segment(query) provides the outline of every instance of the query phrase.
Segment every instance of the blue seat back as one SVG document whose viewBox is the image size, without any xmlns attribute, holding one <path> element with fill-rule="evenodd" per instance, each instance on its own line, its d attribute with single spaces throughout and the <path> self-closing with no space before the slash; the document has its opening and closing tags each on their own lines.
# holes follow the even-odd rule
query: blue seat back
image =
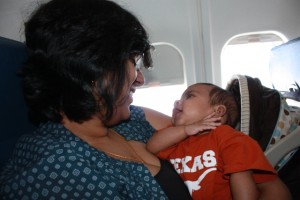
<svg viewBox="0 0 300 200">
<path fill-rule="evenodd" d="M 24 44 L 20 42 L 5 38 L 0 37 L 0 114 L 0 131 L 1 135 L 0 144 L 0 171 L 4 164 L 8 159 L 11 155 L 16 142 L 19 137 L 26 132 L 30 132 L 34 129 L 33 125 L 29 123 L 27 116 L 27 111 L 24 99 L 23 98 L 21 86 L 21 81 L 18 76 L 18 72 L 22 66 L 27 57 L 26 49 Z"/>
</svg>

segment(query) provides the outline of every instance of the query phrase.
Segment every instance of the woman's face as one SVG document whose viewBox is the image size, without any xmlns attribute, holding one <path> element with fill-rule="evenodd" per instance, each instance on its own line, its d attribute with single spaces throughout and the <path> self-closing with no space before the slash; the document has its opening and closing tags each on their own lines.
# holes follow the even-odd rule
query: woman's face
<svg viewBox="0 0 300 200">
<path fill-rule="evenodd" d="M 139 64 L 136 64 L 138 60 L 134 60 L 128 59 L 126 63 L 126 65 L 128 69 L 128 81 L 125 82 L 123 90 L 121 95 L 120 95 L 118 100 L 112 117 L 111 120 L 109 120 L 107 125 L 114 125 L 120 122 L 129 118 L 130 116 L 130 112 L 129 107 L 132 102 L 133 102 L 133 98 L 132 96 L 135 91 L 136 91 L 136 87 L 141 86 L 144 84 L 144 77 L 139 67 Z"/>
<path fill-rule="evenodd" d="M 175 102 L 172 116 L 173 124 L 177 126 L 178 125 L 186 125 L 194 123 L 202 119 L 213 112 L 213 107 L 210 105 L 209 100 L 210 100 L 209 93 L 211 89 L 211 87 L 206 85 L 197 84 L 191 86 L 186 89 L 182 96 L 180 100 Z"/>
</svg>

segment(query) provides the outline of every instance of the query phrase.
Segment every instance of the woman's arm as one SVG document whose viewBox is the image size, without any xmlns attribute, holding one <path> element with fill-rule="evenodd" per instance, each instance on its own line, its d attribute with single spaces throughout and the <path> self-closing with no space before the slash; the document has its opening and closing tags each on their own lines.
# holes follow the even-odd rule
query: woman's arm
<svg viewBox="0 0 300 200">
<path fill-rule="evenodd" d="M 257 200 L 259 195 L 258 189 L 256 184 L 254 180 L 252 175 L 252 171 L 241 171 L 243 172 L 239 172 L 230 174 L 230 187 L 232 195 L 233 200 Z"/>
<path fill-rule="evenodd" d="M 164 114 L 146 107 L 141 107 L 143 110 L 145 114 L 146 120 L 157 130 L 159 130 L 167 127 L 172 125 L 171 118 L 170 116 Z"/>
</svg>

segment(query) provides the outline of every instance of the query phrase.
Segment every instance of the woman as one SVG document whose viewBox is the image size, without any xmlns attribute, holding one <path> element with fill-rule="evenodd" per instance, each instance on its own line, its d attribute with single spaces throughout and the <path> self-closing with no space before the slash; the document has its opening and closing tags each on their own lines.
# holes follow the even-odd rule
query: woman
<svg viewBox="0 0 300 200">
<path fill-rule="evenodd" d="M 171 123 L 169 118 L 153 111 L 132 106 L 132 96 L 137 86 L 144 84 L 144 78 L 140 70 L 141 66 L 150 67 L 152 63 L 150 54 L 151 46 L 146 32 L 136 17 L 113 2 L 102 0 L 53 0 L 40 6 L 25 24 L 25 36 L 29 54 L 29 58 L 22 71 L 24 91 L 24 95 L 28 105 L 30 119 L 40 127 L 32 134 L 23 136 L 19 141 L 13 156 L 2 172 L 0 178 L 0 196 L 6 199 L 168 199 L 190 199 L 188 191 L 176 173 L 166 161 L 161 161 L 145 149 L 145 143 L 155 130 L 162 128 Z"/>
</svg>

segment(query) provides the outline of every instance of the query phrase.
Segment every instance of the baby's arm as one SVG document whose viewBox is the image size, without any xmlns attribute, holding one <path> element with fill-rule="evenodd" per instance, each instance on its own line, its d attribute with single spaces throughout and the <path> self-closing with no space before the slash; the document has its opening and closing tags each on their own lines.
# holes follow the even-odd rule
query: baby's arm
<svg viewBox="0 0 300 200">
<path fill-rule="evenodd" d="M 230 187 L 232 195 L 233 200 L 257 200 L 259 195 L 257 186 L 254 180 L 252 175 L 252 171 L 248 170 L 250 171 L 244 171 L 230 174 Z"/>
<path fill-rule="evenodd" d="M 250 171 L 246 171 L 234 173 L 230 175 L 230 186 L 232 194 L 233 199 L 244 200 L 255 200 L 257 199 L 262 200 L 292 200 L 289 190 L 279 178 L 277 178 L 273 181 L 272 181 L 256 184 L 253 178 L 251 169 Z"/>
<path fill-rule="evenodd" d="M 185 127 L 183 126 L 179 126 L 175 127 L 171 127 L 160 130 L 153 134 L 153 135 L 148 141 L 146 146 L 149 151 L 155 154 L 162 150 L 175 144 L 187 138 L 187 134 L 185 132 Z"/>
<path fill-rule="evenodd" d="M 220 125 L 220 118 L 218 117 L 214 117 L 210 114 L 209 116 L 202 120 L 197 123 L 196 123 L 189 125 L 165 128 L 156 132 L 149 140 L 147 144 L 147 149 L 151 152 L 155 154 L 162 150 L 174 145 L 183 140 L 187 138 L 188 136 L 197 134 L 207 130 L 213 129 Z"/>
<path fill-rule="evenodd" d="M 284 183 L 278 178 L 273 181 L 266 182 L 258 184 L 258 187 L 261 194 L 259 199 L 262 200 L 291 200 L 292 198 L 290 193 L 288 189 Z"/>
</svg>

